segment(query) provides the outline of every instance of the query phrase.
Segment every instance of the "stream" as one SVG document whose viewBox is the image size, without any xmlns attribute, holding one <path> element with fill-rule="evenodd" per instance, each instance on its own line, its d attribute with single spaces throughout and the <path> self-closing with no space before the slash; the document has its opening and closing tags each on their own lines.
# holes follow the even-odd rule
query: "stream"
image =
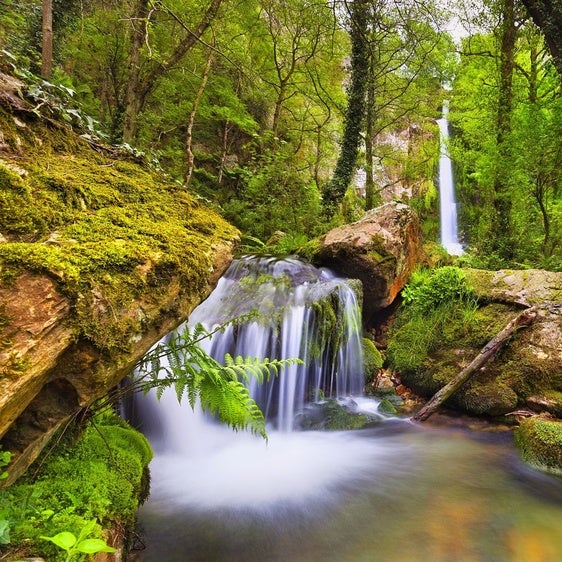
<svg viewBox="0 0 562 562">
<path fill-rule="evenodd" d="M 236 432 L 177 402 L 174 393 L 166 391 L 159 403 L 151 394 L 140 402 L 140 426 L 156 452 L 151 465 L 151 497 L 139 510 L 136 561 L 153 562 L 557 562 L 562 561 L 562 479 L 534 471 L 519 461 L 510 430 L 477 430 L 433 422 L 417 426 L 407 419 L 379 412 L 379 400 L 356 393 L 357 359 L 361 357 L 356 302 L 349 296 L 347 283 L 326 271 L 316 271 L 294 260 L 286 261 L 249 259 L 234 263 L 212 294 L 192 315 L 194 321 L 205 321 L 211 328 L 228 316 L 245 312 L 253 306 L 249 294 L 259 295 L 258 306 L 265 310 L 282 310 L 271 322 L 217 333 L 208 350 L 268 353 L 277 348 L 311 356 L 300 372 L 282 373 L 270 391 L 257 390 L 256 399 L 273 413 L 268 418 L 268 440 L 245 432 Z M 290 388 L 295 400 L 288 413 L 298 418 L 310 400 L 323 402 L 325 397 L 308 391 L 318 381 L 332 389 L 329 396 L 350 410 L 369 415 L 371 422 L 364 429 L 343 431 L 305 430 L 277 418 L 287 416 L 286 398 Z M 340 294 L 342 305 L 335 304 L 338 332 L 323 330 L 321 345 L 314 338 L 323 321 L 317 299 L 332 298 Z M 307 349 L 311 342 L 313 349 L 331 349 L 329 363 L 322 354 Z M 289 334 L 292 344 L 280 342 L 280 334 Z M 248 277 L 259 282 L 259 291 L 253 281 L 248 292 Z M 237 288 L 242 279 L 245 286 L 241 294 Z M 231 310 L 234 301 L 244 308 Z"/>
</svg>

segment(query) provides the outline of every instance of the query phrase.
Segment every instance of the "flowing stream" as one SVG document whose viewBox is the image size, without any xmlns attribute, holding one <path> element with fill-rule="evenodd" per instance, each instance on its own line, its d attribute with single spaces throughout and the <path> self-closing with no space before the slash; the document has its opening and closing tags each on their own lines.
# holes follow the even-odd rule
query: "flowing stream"
<svg viewBox="0 0 562 562">
<path fill-rule="evenodd" d="M 448 122 L 448 102 L 444 102 L 442 117 L 437 121 L 440 129 L 440 142 L 441 148 L 439 166 L 440 221 L 441 245 L 452 255 L 461 255 L 463 252 L 463 248 L 459 241 L 458 234 L 457 205 L 455 194 L 451 159 L 448 150 L 447 144 L 449 139 Z"/>
<path fill-rule="evenodd" d="M 268 441 L 244 432 L 236 433 L 186 406 L 180 406 L 172 393 L 164 395 L 160 404 L 150 395 L 140 403 L 142 427 L 156 451 L 151 466 L 151 497 L 139 512 L 139 532 L 146 547 L 135 554 L 135 561 L 156 562 L 559 562 L 562 558 L 562 480 L 527 469 L 517 458 L 509 431 L 483 431 L 412 424 L 407 420 L 379 413 L 379 402 L 359 393 L 361 347 L 358 337 L 358 307 L 353 284 L 294 260 L 245 259 L 234 263 L 212 294 L 193 314 L 189 322 L 203 322 L 210 327 L 257 307 L 267 322 L 250 321 L 247 325 L 219 333 L 209 344 L 210 354 L 239 353 L 273 357 L 273 352 L 308 354 L 308 366 L 282 373 L 271 389 L 255 389 L 255 397 L 271 415 Z M 350 410 L 366 413 L 373 423 L 361 430 L 326 431 L 299 429 L 295 421 L 307 416 L 308 401 L 324 402 L 316 384 Z M 333 306 L 331 319 L 325 320 L 327 299 Z M 330 330 L 320 329 L 323 321 L 329 322 Z M 293 396 L 292 406 L 287 406 L 288 394 Z"/>
</svg>

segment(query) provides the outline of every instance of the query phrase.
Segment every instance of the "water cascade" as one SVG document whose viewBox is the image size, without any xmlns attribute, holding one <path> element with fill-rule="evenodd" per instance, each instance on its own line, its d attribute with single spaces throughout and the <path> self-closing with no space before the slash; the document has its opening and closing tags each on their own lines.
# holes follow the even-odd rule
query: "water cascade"
<svg viewBox="0 0 562 562">
<path fill-rule="evenodd" d="M 439 166 L 440 219 L 441 245 L 452 255 L 460 255 L 464 252 L 458 238 L 457 205 L 455 197 L 452 164 L 447 145 L 449 139 L 448 124 L 448 102 L 445 101 L 443 105 L 443 113 L 441 118 L 437 121 L 440 129 L 440 142 L 441 148 Z"/>
<path fill-rule="evenodd" d="M 363 384 L 360 305 L 352 282 L 336 277 L 326 269 L 319 269 L 294 259 L 246 258 L 234 262 L 206 301 L 191 314 L 190 323 L 200 323 L 210 330 L 232 319 L 255 312 L 255 320 L 229 326 L 222 332 L 215 334 L 205 345 L 206 351 L 219 361 L 226 355 L 278 358 L 301 358 L 305 364 L 286 367 L 278 378 L 273 378 L 263 386 L 252 385 L 251 393 L 268 420 L 274 420 L 278 429 L 288 431 L 292 429 L 296 414 L 303 410 L 307 402 L 318 399 L 321 394 L 335 398 L 361 394 Z"/>
<path fill-rule="evenodd" d="M 136 562 L 355 562 L 359 560 L 413 562 L 561 560 L 562 480 L 538 474 L 521 465 L 513 449 L 511 432 L 478 433 L 465 430 L 415 426 L 402 419 L 378 415 L 378 402 L 355 394 L 361 387 L 358 305 L 352 283 L 294 260 L 253 259 L 236 261 L 209 298 L 192 313 L 190 323 L 203 322 L 208 328 L 257 308 L 259 315 L 244 325 L 230 327 L 209 341 L 208 351 L 218 357 L 225 353 L 274 357 L 276 353 L 307 358 L 308 364 L 282 373 L 276 383 L 253 392 L 272 421 L 267 440 L 245 432 L 236 433 L 178 402 L 173 391 L 164 393 L 160 403 L 151 394 L 141 401 L 141 426 L 156 451 L 151 466 L 151 497 L 139 512 L 139 532 L 145 547 L 133 556 Z M 324 398 L 317 388 L 370 415 L 373 423 L 363 430 L 331 431 L 295 430 L 294 423 L 306 408 L 307 401 Z"/>
</svg>

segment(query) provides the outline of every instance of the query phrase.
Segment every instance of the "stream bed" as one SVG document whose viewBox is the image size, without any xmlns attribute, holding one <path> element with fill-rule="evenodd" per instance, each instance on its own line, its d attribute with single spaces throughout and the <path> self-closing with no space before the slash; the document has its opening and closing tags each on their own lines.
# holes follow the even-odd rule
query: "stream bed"
<svg viewBox="0 0 562 562">
<path fill-rule="evenodd" d="M 395 417 L 367 429 L 341 432 L 311 431 L 283 433 L 271 430 L 267 444 L 263 439 L 212 424 L 185 423 L 183 435 L 186 450 L 181 453 L 159 441 L 152 467 L 152 494 L 139 513 L 139 532 L 145 547 L 136 553 L 135 560 L 146 562 L 461 562 L 559 562 L 562 558 L 562 479 L 532 470 L 519 461 L 510 431 L 488 432 L 415 425 Z M 194 429 L 190 440 L 188 426 Z"/>
</svg>

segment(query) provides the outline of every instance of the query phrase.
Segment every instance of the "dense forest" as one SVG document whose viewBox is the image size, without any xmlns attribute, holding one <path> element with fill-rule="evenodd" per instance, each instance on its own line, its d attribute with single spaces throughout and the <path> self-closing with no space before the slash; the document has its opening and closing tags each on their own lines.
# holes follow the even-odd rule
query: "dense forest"
<svg viewBox="0 0 562 562">
<path fill-rule="evenodd" d="M 1 65 L 32 80 L 39 109 L 48 99 L 57 98 L 64 118 L 82 129 L 94 141 L 125 147 L 163 169 L 184 186 L 220 208 L 225 217 L 241 229 L 249 244 L 262 244 L 278 229 L 284 232 L 288 251 L 334 221 L 351 220 L 386 199 L 404 198 L 420 212 L 428 239 L 436 239 L 436 120 L 443 99 L 451 98 L 452 150 L 460 196 L 464 240 L 476 265 L 495 267 L 519 264 L 557 269 L 562 265 L 560 215 L 560 103 L 557 4 L 502 0 L 444 6 L 433 2 L 335 2 L 227 0 L 196 2 L 142 0 L 135 2 L 2 0 L 0 18 Z"/>
<path fill-rule="evenodd" d="M 479 3 L 444 6 L 433 2 L 338 2 L 223 0 L 196 2 L 140 0 L 136 2 L 2 0 L 0 14 L 1 67 L 30 81 L 39 111 L 53 99 L 61 114 L 93 142 L 114 145 L 132 151 L 220 209 L 224 216 L 243 231 L 248 246 L 262 245 L 276 230 L 285 232 L 284 247 L 289 251 L 331 224 L 354 219 L 386 199 L 404 199 L 419 211 L 428 241 L 437 239 L 436 201 L 437 119 L 444 99 L 450 99 L 451 146 L 459 192 L 463 235 L 473 265 L 487 267 L 514 265 L 559 269 L 562 265 L 560 133 L 559 34 L 557 3 L 487 0 Z"/>
</svg>

